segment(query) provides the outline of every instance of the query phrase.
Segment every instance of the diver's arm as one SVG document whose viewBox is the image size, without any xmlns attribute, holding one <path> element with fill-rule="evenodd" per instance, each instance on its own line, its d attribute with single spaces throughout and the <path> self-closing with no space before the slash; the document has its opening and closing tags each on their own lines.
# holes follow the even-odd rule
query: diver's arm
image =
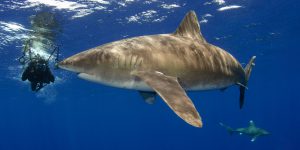
<svg viewBox="0 0 300 150">
<path fill-rule="evenodd" d="M 28 79 L 29 81 L 29 76 L 31 71 L 34 67 L 34 63 L 32 62 L 30 62 L 26 68 L 22 75 L 22 81 L 24 81 Z"/>
<path fill-rule="evenodd" d="M 54 82 L 55 80 L 55 78 L 49 68 L 47 67 L 46 73 L 49 81 Z"/>
<path fill-rule="evenodd" d="M 30 70 L 28 66 L 23 73 L 22 76 L 21 80 L 22 78 L 22 81 L 24 81 L 28 79 L 29 72 Z"/>
</svg>

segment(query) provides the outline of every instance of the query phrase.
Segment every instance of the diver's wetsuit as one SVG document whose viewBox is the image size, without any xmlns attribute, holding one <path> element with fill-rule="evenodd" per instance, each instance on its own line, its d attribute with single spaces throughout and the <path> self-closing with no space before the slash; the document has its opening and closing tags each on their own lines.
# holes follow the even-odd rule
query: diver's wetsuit
<svg viewBox="0 0 300 150">
<path fill-rule="evenodd" d="M 22 80 L 24 81 L 28 79 L 31 83 L 31 87 L 32 91 L 39 91 L 42 87 L 43 89 L 44 83 L 50 84 L 48 83 L 53 82 L 55 81 L 54 77 L 50 70 L 46 61 L 42 59 L 37 59 L 39 60 L 34 60 L 29 63 L 27 68 L 25 70 L 22 75 Z"/>
</svg>

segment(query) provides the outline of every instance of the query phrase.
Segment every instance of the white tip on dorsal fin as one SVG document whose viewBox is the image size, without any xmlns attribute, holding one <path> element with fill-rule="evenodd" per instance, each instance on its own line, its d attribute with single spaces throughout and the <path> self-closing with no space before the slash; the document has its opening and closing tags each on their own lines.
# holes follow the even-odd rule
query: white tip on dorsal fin
<svg viewBox="0 0 300 150">
<path fill-rule="evenodd" d="M 180 25 L 176 30 L 174 34 L 177 35 L 183 36 L 187 37 L 196 38 L 204 42 L 205 42 L 205 40 L 202 35 L 200 30 L 200 26 L 198 20 L 198 19 L 195 12 L 193 11 L 189 11 L 185 16 Z"/>
<path fill-rule="evenodd" d="M 255 126 L 255 124 L 253 120 L 250 120 L 249 122 L 249 126 Z"/>
</svg>

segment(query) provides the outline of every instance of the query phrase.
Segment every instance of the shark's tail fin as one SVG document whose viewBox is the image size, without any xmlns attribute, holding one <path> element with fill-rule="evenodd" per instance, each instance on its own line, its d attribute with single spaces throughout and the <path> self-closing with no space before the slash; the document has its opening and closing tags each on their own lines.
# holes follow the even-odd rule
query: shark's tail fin
<svg viewBox="0 0 300 150">
<path fill-rule="evenodd" d="M 230 135 L 232 135 L 233 134 L 235 130 L 230 127 L 226 125 L 221 122 L 219 124 L 227 130 Z"/>
<path fill-rule="evenodd" d="M 250 77 L 251 71 L 252 71 L 252 67 L 255 65 L 254 62 L 256 58 L 256 56 L 253 56 L 250 60 L 246 67 L 244 68 L 245 74 L 245 82 L 244 84 L 238 83 L 240 86 L 240 100 L 239 98 L 240 104 L 240 108 L 242 108 L 244 103 L 245 91 L 247 88 L 247 84 Z"/>
</svg>

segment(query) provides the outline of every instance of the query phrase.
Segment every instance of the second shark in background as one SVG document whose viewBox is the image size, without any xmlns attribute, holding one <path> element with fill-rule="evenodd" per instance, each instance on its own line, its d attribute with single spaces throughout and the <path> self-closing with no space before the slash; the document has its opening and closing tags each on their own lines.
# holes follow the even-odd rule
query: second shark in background
<svg viewBox="0 0 300 150">
<path fill-rule="evenodd" d="M 269 135 L 271 134 L 267 131 L 263 129 L 256 127 L 254 122 L 251 119 L 249 122 L 249 126 L 247 127 L 242 128 L 238 128 L 234 129 L 220 122 L 219 124 L 225 128 L 226 128 L 230 135 L 235 134 L 233 133 L 238 133 L 240 135 L 247 135 L 251 137 L 251 142 L 254 142 L 257 138 L 258 137 L 268 135 Z"/>
</svg>

